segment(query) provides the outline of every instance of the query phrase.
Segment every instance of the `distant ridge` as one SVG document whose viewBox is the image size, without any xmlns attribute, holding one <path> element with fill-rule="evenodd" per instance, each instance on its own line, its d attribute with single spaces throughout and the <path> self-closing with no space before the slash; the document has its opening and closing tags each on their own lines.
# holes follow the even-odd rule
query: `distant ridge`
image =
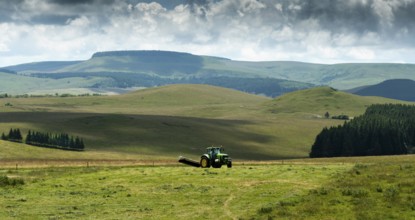
<svg viewBox="0 0 415 220">
<path fill-rule="evenodd" d="M 18 74 L 16 72 L 8 69 L 0 68 L 0 72 L 4 73 L 13 74 Z"/>
<path fill-rule="evenodd" d="M 37 72 L 53 72 L 65 67 L 72 65 L 74 65 L 83 62 L 81 61 L 45 61 L 43 62 L 36 62 L 23 64 L 5 67 L 5 69 L 16 72 L 28 72 L 32 71 Z"/>
<path fill-rule="evenodd" d="M 180 55 L 181 56 L 187 56 L 189 57 L 196 56 L 189 53 L 181 52 L 168 51 L 152 50 L 125 50 L 121 51 L 109 51 L 97 52 L 92 55 L 92 58 L 97 57 L 118 56 L 136 56 L 140 57 L 145 56 L 156 56 L 160 57 L 163 56 L 171 58 L 171 57 Z"/>
<path fill-rule="evenodd" d="M 387 80 L 381 83 L 374 85 L 365 87 L 353 92 L 355 94 L 363 96 L 377 96 L 407 101 L 415 101 L 415 81 L 408 79 L 393 79 L 391 80 Z"/>
</svg>

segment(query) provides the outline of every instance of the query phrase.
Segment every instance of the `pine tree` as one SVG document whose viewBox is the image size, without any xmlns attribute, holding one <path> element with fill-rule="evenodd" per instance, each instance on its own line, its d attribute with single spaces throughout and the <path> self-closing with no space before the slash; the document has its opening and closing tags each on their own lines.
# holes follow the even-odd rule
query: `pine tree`
<svg viewBox="0 0 415 220">
<path fill-rule="evenodd" d="M 12 129 L 9 130 L 8 139 L 14 139 L 14 130 Z"/>
<path fill-rule="evenodd" d="M 75 145 L 75 141 L 72 135 L 69 142 L 69 144 L 68 148 L 73 149 L 77 148 L 76 147 Z"/>
<path fill-rule="evenodd" d="M 80 139 L 80 143 L 79 148 L 80 149 L 84 150 L 85 148 L 84 142 L 83 139 Z"/>
<path fill-rule="evenodd" d="M 8 140 L 16 142 L 22 142 L 22 137 L 21 133 L 19 129 L 10 129 L 9 134 L 7 138 Z"/>
<path fill-rule="evenodd" d="M 7 140 L 7 138 L 5 134 L 4 135 L 4 131 L 1 136 L 2 141 L 3 140 Z"/>
<path fill-rule="evenodd" d="M 31 130 L 29 130 L 27 135 L 26 138 L 25 142 L 26 144 L 30 144 L 32 141 L 32 135 Z"/>
<path fill-rule="evenodd" d="M 327 120 L 330 116 L 329 112 L 326 112 L 325 114 L 325 118 L 327 118 Z"/>
<path fill-rule="evenodd" d="M 22 142 L 22 138 L 23 139 L 21 134 L 20 129 L 16 129 L 15 133 L 16 137 L 15 136 L 16 140 L 17 140 L 21 142 Z"/>
</svg>

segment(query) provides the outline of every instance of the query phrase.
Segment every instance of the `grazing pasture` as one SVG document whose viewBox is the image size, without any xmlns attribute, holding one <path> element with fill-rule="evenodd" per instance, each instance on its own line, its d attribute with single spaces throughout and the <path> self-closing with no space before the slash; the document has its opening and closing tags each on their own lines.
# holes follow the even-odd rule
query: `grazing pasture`
<svg viewBox="0 0 415 220">
<path fill-rule="evenodd" d="M 8 178 L 7 184 L 0 185 L 0 219 L 7 219 L 170 219 L 174 218 L 209 219 L 280 219 L 374 219 L 382 218 L 397 219 L 413 219 L 415 215 L 414 178 L 415 160 L 414 156 L 395 156 L 391 157 L 378 157 L 293 160 L 261 162 L 238 161 L 233 168 L 209 169 L 195 168 L 179 164 L 161 165 L 146 165 L 114 166 L 102 164 L 98 166 L 35 167 L 17 168 L 12 167 L 0 169 L 0 179 Z M 10 180 L 16 180 L 13 185 Z"/>
</svg>

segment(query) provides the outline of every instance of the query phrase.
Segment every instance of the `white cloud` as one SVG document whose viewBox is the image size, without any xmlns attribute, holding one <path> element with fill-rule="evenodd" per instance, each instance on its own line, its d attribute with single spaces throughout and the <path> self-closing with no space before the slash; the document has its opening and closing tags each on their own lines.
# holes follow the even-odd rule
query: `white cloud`
<svg viewBox="0 0 415 220">
<path fill-rule="evenodd" d="M 257 12 L 261 9 L 266 8 L 266 5 L 256 0 L 241 0 L 235 4 L 240 4 L 239 10 L 245 13 L 253 12 Z"/>
<path fill-rule="evenodd" d="M 166 10 L 163 6 L 158 3 L 154 2 L 150 3 L 139 3 L 134 7 L 136 8 L 141 12 L 147 13 L 152 15 L 156 15 L 160 13 L 165 12 Z"/>
<path fill-rule="evenodd" d="M 394 17 L 394 13 L 393 11 L 395 6 L 397 5 L 398 1 L 394 0 L 390 1 L 381 1 L 375 0 L 372 5 L 371 7 L 375 10 L 374 11 L 379 17 L 384 25 L 388 25 L 388 26 L 392 25 L 392 24 Z"/>
<path fill-rule="evenodd" d="M 10 51 L 10 50 L 6 44 L 4 43 L 0 43 L 0 52 L 6 52 Z"/>
<path fill-rule="evenodd" d="M 373 60 L 375 57 L 375 52 L 368 48 L 361 47 L 357 48 L 351 48 L 347 54 L 349 56 L 353 59 L 356 60 L 363 60 L 361 61 Z"/>
<path fill-rule="evenodd" d="M 277 4 L 276 3 L 274 7 L 279 11 L 282 12 L 283 11 L 282 4 L 278 3 Z"/>
<path fill-rule="evenodd" d="M 292 11 L 299 11 L 303 8 L 302 7 L 301 5 L 298 5 L 294 3 L 293 3 L 289 5 L 288 9 Z"/>
</svg>

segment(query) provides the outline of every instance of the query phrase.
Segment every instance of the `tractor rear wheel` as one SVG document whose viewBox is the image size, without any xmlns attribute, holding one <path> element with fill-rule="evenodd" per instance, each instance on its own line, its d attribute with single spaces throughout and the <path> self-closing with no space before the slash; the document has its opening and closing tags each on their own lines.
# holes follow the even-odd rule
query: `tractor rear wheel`
<svg viewBox="0 0 415 220">
<path fill-rule="evenodd" d="M 210 166 L 210 165 L 209 161 L 207 157 L 202 157 L 200 161 L 200 166 L 203 168 L 209 168 Z"/>
</svg>

